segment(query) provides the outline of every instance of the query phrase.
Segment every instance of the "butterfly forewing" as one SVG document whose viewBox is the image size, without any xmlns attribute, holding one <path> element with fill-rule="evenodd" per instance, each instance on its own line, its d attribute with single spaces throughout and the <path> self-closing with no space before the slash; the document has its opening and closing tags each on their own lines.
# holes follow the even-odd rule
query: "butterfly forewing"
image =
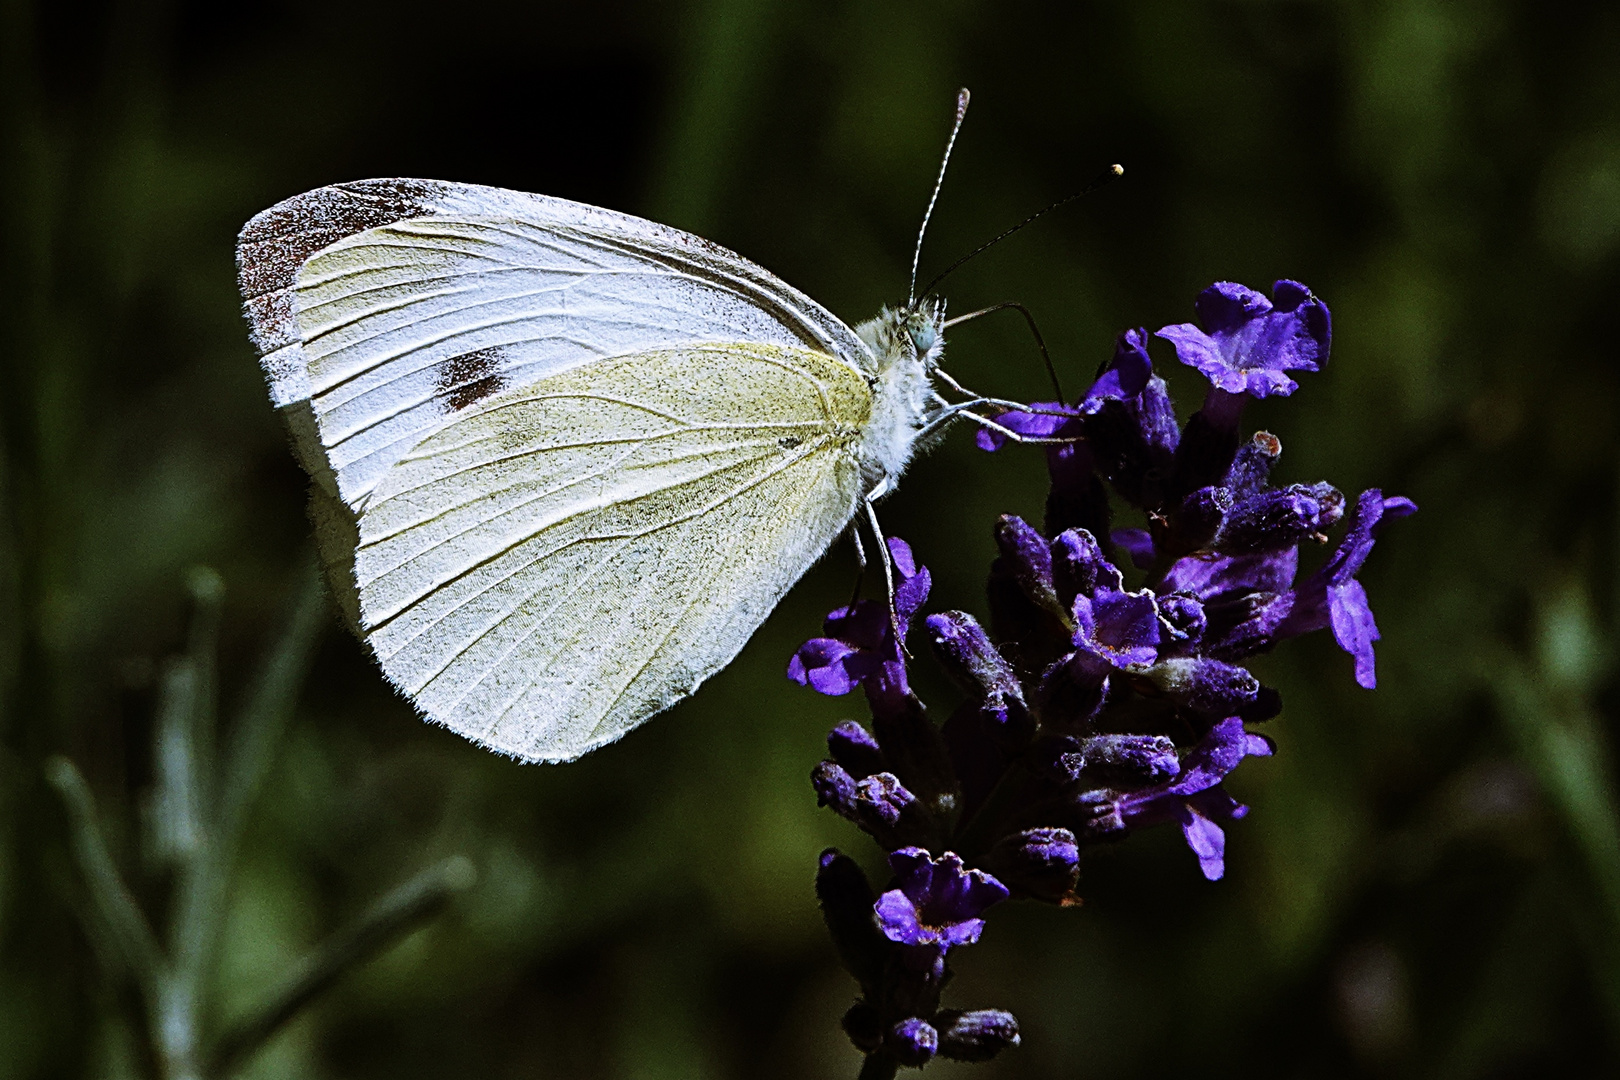
<svg viewBox="0 0 1620 1080">
<path fill-rule="evenodd" d="M 356 564 L 362 629 L 385 671 L 428 717 L 493 748 L 529 759 L 566 760 L 618 736 L 688 693 L 732 658 L 779 600 L 851 518 L 863 491 L 853 448 L 870 414 L 871 394 L 865 379 L 847 364 L 808 349 L 738 344 L 652 351 L 599 361 L 513 388 L 467 409 L 403 457 L 378 484 L 362 516 Z"/>
<path fill-rule="evenodd" d="M 400 180 L 334 186 L 288 200 L 251 221 L 238 248 L 243 289 L 277 404 L 288 408 L 302 458 L 315 476 L 356 510 L 389 464 L 455 414 L 510 387 L 598 358 L 707 341 L 738 341 L 806 348 L 859 364 L 867 354 L 856 337 L 834 316 L 766 271 L 707 241 L 651 222 L 563 200 L 475 186 Z"/>
</svg>

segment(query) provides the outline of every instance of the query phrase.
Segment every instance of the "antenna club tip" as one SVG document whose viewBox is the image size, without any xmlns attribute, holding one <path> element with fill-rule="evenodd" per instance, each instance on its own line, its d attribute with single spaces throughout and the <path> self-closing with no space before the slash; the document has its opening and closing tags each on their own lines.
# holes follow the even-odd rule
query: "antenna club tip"
<svg viewBox="0 0 1620 1080">
<path fill-rule="evenodd" d="M 1122 164 L 1115 163 L 1109 168 L 1113 176 L 1118 177 L 1123 176 L 1125 170 Z"/>
</svg>

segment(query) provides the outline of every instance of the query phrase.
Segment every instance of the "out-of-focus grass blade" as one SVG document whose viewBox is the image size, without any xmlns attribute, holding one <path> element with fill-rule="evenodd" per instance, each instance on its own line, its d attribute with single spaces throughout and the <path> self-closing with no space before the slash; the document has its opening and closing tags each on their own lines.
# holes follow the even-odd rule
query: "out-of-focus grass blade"
<svg viewBox="0 0 1620 1080">
<path fill-rule="evenodd" d="M 156 867 L 169 866 L 193 856 L 203 842 L 202 795 L 197 780 L 196 746 L 192 734 L 198 680 L 196 667 L 189 657 L 172 660 L 164 670 L 154 743 L 154 770 L 156 775 L 148 819 L 147 860 Z"/>
<path fill-rule="evenodd" d="M 193 604 L 186 659 L 193 671 L 187 734 L 189 743 L 190 782 L 200 807 L 211 807 L 215 801 L 214 771 L 218 722 L 218 647 L 225 589 L 223 580 L 213 568 L 198 566 L 188 571 L 186 585 Z"/>
<path fill-rule="evenodd" d="M 46 762 L 45 775 L 61 797 L 68 814 L 73 855 L 90 893 L 91 907 L 105 935 L 119 952 L 119 958 L 136 976 L 144 987 L 150 988 L 161 982 L 166 966 L 155 935 L 119 873 L 97 823 L 92 795 L 80 771 L 67 758 L 55 757 Z"/>
<path fill-rule="evenodd" d="M 245 815 L 255 799 L 292 713 L 319 635 L 327 620 L 324 588 L 318 572 L 311 566 L 301 570 L 285 631 L 267 659 L 230 734 L 224 762 L 222 791 L 219 803 L 219 830 L 226 843 L 233 846 Z"/>
<path fill-rule="evenodd" d="M 1620 808 L 1600 729 L 1584 693 L 1567 678 L 1572 668 L 1544 661 L 1538 674 L 1506 650 L 1493 657 L 1488 676 L 1506 727 L 1520 755 L 1536 774 L 1546 795 L 1561 816 L 1583 859 L 1601 904 L 1599 943 L 1592 964 L 1594 978 L 1608 999 L 1612 1024 L 1620 1031 Z"/>
<path fill-rule="evenodd" d="M 373 957 L 442 910 L 453 897 L 471 887 L 477 876 L 471 860 L 457 855 L 442 861 L 385 895 L 355 923 L 333 935 L 312 953 L 260 1010 L 223 1035 L 214 1054 L 210 1075 L 228 1075 L 232 1069 L 344 974 Z"/>
<path fill-rule="evenodd" d="M 224 765 L 216 774 L 221 778 L 209 835 L 178 884 L 175 906 L 172 955 L 181 980 L 197 1002 L 204 1001 L 226 907 L 225 894 L 240 831 L 294 707 L 326 611 L 320 579 L 311 567 L 301 572 L 288 624 L 260 670 L 244 707 L 229 735 Z M 202 644 L 201 633 L 194 631 L 193 643 Z"/>
</svg>

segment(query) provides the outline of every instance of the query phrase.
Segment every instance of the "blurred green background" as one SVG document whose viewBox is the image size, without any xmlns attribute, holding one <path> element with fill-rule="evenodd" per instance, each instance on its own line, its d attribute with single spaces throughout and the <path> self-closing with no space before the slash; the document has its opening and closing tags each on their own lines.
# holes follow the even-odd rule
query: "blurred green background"
<svg viewBox="0 0 1620 1080">
<path fill-rule="evenodd" d="M 1327 634 L 1291 643 L 1257 667 L 1285 696 L 1274 759 L 1248 762 L 1230 785 L 1255 811 L 1230 831 L 1227 879 L 1207 884 L 1173 829 L 1140 835 L 1088 862 L 1078 911 L 1007 904 L 959 962 L 947 1005 L 1012 1009 L 1025 1043 L 990 1066 L 931 1065 L 937 1077 L 1527 1077 L 1615 1066 L 1620 1026 L 1620 836 L 1612 777 L 1620 619 L 1615 345 L 1606 324 L 1620 274 L 1620 8 L 1487 0 L 1161 2 L 696 0 L 692 3 L 322 0 L 2 0 L 0 31 L 0 1078 L 146 1076 L 152 1063 L 130 995 L 85 927 L 86 894 L 43 763 L 64 753 L 87 775 L 114 855 L 146 911 L 161 925 L 174 884 L 142 857 L 142 821 L 157 775 L 152 736 L 165 660 L 186 648 L 190 567 L 213 566 L 225 582 L 219 696 L 232 717 L 311 557 L 304 493 L 239 318 L 232 243 L 243 220 L 279 199 L 331 181 L 400 174 L 495 184 L 599 203 L 695 230 L 764 264 L 853 322 L 903 297 L 912 242 L 960 84 L 975 96 L 924 255 L 924 275 L 1119 160 L 1127 178 L 1007 242 L 952 277 L 954 311 L 1016 298 L 1033 308 L 1073 392 L 1125 327 L 1184 321 L 1209 281 L 1302 279 L 1332 306 L 1337 331 L 1331 366 L 1247 417 L 1283 438 L 1280 478 L 1409 494 L 1423 511 L 1390 529 L 1364 576 L 1382 627 L 1378 692 L 1362 692 Z M 835 966 L 810 890 L 817 851 L 833 843 L 869 860 L 865 837 L 816 806 L 806 777 L 831 722 L 865 710 L 788 684 L 785 659 L 850 588 L 849 552 L 838 548 L 780 607 L 737 662 L 684 705 L 574 766 L 521 768 L 416 720 L 331 618 L 250 818 L 231 883 L 211 1021 L 217 1030 L 266 1000 L 293 961 L 421 867 L 465 853 L 479 880 L 436 918 L 346 978 L 245 1065 L 252 1077 L 852 1078 L 860 1060 L 836 1027 L 855 987 Z M 1046 476 L 1037 453 L 979 454 L 963 432 L 915 467 L 885 515 L 936 573 L 932 607 L 980 610 L 995 514 L 1038 516 Z M 1044 394 L 1039 360 L 1015 316 L 959 327 L 947 362 L 966 384 L 1013 398 Z M 939 711 L 955 700 L 923 662 L 920 691 Z M 1185 412 L 1199 389 L 1172 369 Z"/>
</svg>

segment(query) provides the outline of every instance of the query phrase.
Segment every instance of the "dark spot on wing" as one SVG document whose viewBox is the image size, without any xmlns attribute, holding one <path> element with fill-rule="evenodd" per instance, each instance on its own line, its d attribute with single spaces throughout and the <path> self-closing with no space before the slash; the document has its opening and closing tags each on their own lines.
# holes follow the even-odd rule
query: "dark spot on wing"
<svg viewBox="0 0 1620 1080">
<path fill-rule="evenodd" d="M 801 445 L 803 441 L 799 436 L 786 436 L 779 439 L 778 443 L 781 448 L 789 450 L 794 449 Z"/>
<path fill-rule="evenodd" d="M 367 181 L 321 188 L 285 201 L 257 215 L 244 226 L 238 242 L 239 284 L 244 297 L 251 298 L 294 285 L 301 264 L 317 252 L 347 237 L 371 228 L 433 213 L 436 200 L 444 195 L 444 186 L 424 181 Z"/>
<path fill-rule="evenodd" d="M 503 355 L 499 347 L 491 347 L 454 356 L 438 365 L 436 387 L 452 411 L 460 411 L 505 389 L 506 382 L 500 371 Z"/>
</svg>

